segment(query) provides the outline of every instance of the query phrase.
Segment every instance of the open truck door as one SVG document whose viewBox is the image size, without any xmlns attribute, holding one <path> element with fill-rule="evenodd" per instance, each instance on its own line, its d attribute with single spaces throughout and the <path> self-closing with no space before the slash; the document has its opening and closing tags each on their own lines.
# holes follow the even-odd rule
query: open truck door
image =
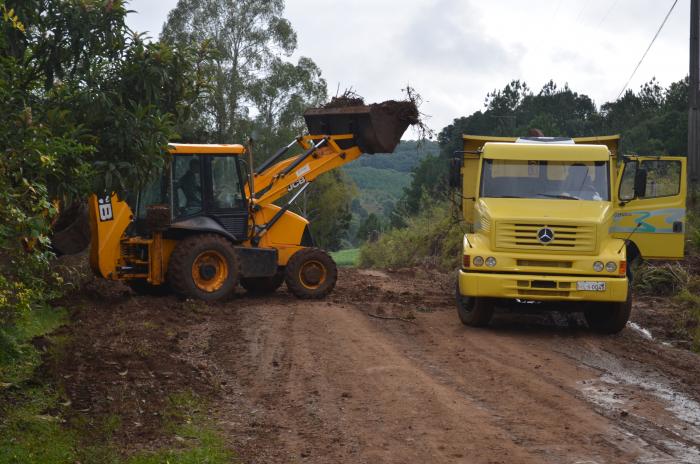
<svg viewBox="0 0 700 464">
<path fill-rule="evenodd" d="M 617 177 L 617 194 L 616 209 L 610 231 L 611 235 L 617 238 L 628 239 L 638 247 L 643 259 L 681 259 L 684 255 L 687 186 L 686 177 L 686 158 L 665 156 L 629 156 L 624 159 Z"/>
</svg>

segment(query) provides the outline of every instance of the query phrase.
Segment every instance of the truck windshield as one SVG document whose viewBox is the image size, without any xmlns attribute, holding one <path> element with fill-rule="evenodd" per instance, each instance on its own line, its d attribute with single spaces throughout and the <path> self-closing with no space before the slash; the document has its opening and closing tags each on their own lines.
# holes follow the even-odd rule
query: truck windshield
<svg viewBox="0 0 700 464">
<path fill-rule="evenodd" d="M 484 159 L 481 180 L 481 197 L 502 198 L 528 198 L 609 201 L 610 197 L 609 178 L 609 163 L 605 161 L 566 161 L 514 160 Z"/>
</svg>

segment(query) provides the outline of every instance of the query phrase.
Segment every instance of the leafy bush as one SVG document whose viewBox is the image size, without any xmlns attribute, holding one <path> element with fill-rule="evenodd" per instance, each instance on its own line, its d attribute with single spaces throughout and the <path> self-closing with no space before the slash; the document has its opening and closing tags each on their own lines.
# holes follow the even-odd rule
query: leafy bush
<svg viewBox="0 0 700 464">
<path fill-rule="evenodd" d="M 359 266 L 364 267 L 371 267 L 394 268 L 429 265 L 445 270 L 453 269 L 459 265 L 462 240 L 464 232 L 459 222 L 455 220 L 452 210 L 453 206 L 446 202 L 431 203 L 427 200 L 417 216 L 405 218 L 406 227 L 391 230 L 381 235 L 378 241 L 365 244 L 360 250 Z"/>
</svg>

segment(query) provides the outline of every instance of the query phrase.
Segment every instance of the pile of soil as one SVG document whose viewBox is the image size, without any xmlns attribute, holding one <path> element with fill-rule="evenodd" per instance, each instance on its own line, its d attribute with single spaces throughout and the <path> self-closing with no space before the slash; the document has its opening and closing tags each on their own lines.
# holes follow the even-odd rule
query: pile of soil
<svg viewBox="0 0 700 464">
<path fill-rule="evenodd" d="M 342 108 L 356 106 L 364 106 L 365 104 L 363 97 L 348 95 L 347 93 L 337 97 L 333 97 L 329 103 L 323 105 L 323 108 L 329 109 L 332 108 Z"/>
<path fill-rule="evenodd" d="M 344 108 L 360 106 L 368 106 L 371 111 L 378 110 L 390 116 L 394 116 L 401 121 L 412 125 L 421 124 L 420 114 L 416 99 L 409 95 L 408 99 L 403 101 L 389 100 L 382 102 L 365 105 L 364 98 L 351 91 L 347 91 L 340 96 L 332 98 L 330 102 L 321 107 L 325 109 Z"/>
<path fill-rule="evenodd" d="M 402 101 L 389 100 L 384 102 L 370 105 L 372 107 L 391 115 L 395 115 L 400 121 L 405 122 L 411 125 L 421 124 L 420 114 L 417 106 L 415 102 L 410 100 Z"/>
</svg>

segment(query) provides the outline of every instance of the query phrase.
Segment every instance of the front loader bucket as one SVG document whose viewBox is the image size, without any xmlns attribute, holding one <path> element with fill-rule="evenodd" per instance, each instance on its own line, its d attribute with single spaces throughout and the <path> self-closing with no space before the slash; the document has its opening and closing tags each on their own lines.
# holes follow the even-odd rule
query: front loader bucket
<svg viewBox="0 0 700 464">
<path fill-rule="evenodd" d="M 353 134 L 355 139 L 342 148 L 348 148 L 356 144 L 364 153 L 372 154 L 379 153 L 392 153 L 409 125 L 415 123 L 413 115 L 401 110 L 406 108 L 402 102 L 385 102 L 385 103 L 366 106 L 353 106 L 330 108 L 315 108 L 307 110 L 304 115 L 310 135 L 330 135 Z"/>
</svg>

